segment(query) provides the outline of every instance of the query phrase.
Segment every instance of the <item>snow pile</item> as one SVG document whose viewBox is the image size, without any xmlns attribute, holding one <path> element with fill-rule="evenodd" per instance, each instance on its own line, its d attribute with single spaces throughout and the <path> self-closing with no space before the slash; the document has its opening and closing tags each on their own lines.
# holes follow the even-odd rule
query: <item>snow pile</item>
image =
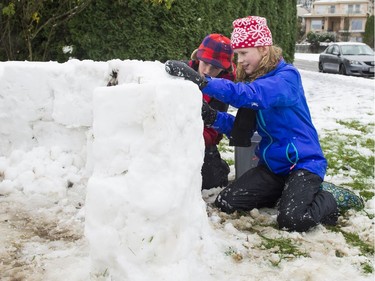
<svg viewBox="0 0 375 281">
<path fill-rule="evenodd" d="M 201 181 L 200 171 L 203 160 L 203 150 L 202 123 L 200 116 L 201 93 L 194 84 L 179 80 L 163 80 L 159 78 L 143 83 L 127 83 L 115 87 L 97 88 L 94 97 L 94 172 L 89 181 L 86 202 L 86 234 L 91 245 L 92 277 L 107 277 L 111 280 L 177 280 L 191 280 L 196 277 L 200 280 L 208 280 L 199 271 L 202 261 L 198 253 L 202 252 L 209 236 L 207 215 L 200 191 Z M 164 66 L 156 71 L 164 73 Z"/>
</svg>

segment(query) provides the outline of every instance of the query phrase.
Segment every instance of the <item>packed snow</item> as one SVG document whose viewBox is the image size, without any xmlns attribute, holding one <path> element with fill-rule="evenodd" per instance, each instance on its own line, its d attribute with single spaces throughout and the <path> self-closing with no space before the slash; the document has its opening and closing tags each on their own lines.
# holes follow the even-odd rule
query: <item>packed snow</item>
<svg viewBox="0 0 375 281">
<path fill-rule="evenodd" d="M 200 114 L 201 95 L 195 84 L 166 74 L 163 64 L 159 62 L 119 60 L 105 62 L 79 61 L 74 59 L 62 64 L 51 62 L 0 62 L 0 280 L 9 281 L 19 280 L 78 281 L 94 280 L 139 281 L 153 280 L 178 281 L 276 280 L 284 281 L 295 280 L 374 280 L 374 274 L 362 272 L 362 264 L 373 264 L 373 256 L 363 256 L 358 248 L 348 245 L 343 235 L 320 225 L 305 233 L 289 232 L 276 229 L 276 209 L 255 209 L 244 214 L 226 215 L 211 205 L 221 187 L 201 192 L 201 168 L 204 152 L 202 133 L 203 126 Z M 300 70 L 314 125 L 322 137 L 329 130 L 344 130 L 337 120 L 356 120 L 365 125 L 374 125 L 374 80 L 313 72 Z M 366 202 L 364 211 L 350 211 L 349 219 L 341 222 L 349 232 L 356 233 L 368 244 L 374 244 L 375 198 Z M 278 247 L 268 248 L 263 239 L 286 239 L 298 247 L 300 255 L 283 253 Z M 106 87 L 112 70 L 118 71 L 118 86 Z M 338 184 L 345 183 L 346 174 L 336 174 L 325 179 Z M 316 61 L 316 54 L 297 54 L 295 58 Z M 231 148 L 221 153 L 227 159 L 235 159 Z M 363 149 L 362 153 L 369 156 L 373 151 Z M 234 177 L 234 168 L 232 164 L 230 177 Z M 368 137 L 373 139 L 373 132 Z"/>
</svg>

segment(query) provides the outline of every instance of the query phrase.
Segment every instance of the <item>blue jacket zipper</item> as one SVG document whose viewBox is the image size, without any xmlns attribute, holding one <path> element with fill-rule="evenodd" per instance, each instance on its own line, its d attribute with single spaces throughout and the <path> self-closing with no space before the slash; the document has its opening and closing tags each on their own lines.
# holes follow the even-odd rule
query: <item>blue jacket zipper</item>
<svg viewBox="0 0 375 281">
<path fill-rule="evenodd" d="M 287 146 L 286 151 L 286 156 L 288 160 L 291 164 L 293 164 L 290 168 L 291 171 L 296 165 L 299 159 L 298 152 L 298 151 L 294 144 L 293 143 L 289 143 Z M 293 148 L 296 153 L 296 160 L 294 161 L 291 160 L 288 154 L 289 147 L 290 145 L 294 147 Z"/>
<path fill-rule="evenodd" d="M 267 134 L 270 139 L 270 143 L 266 146 L 264 150 L 263 149 L 262 157 L 267 166 L 270 171 L 272 171 L 272 170 L 267 161 L 265 155 L 267 150 L 271 145 L 273 143 L 273 139 L 271 135 L 267 132 L 265 128 L 266 126 L 261 110 L 258 110 L 258 114 L 259 118 L 257 118 L 257 122 L 259 127 L 261 128 L 263 132 Z"/>
</svg>

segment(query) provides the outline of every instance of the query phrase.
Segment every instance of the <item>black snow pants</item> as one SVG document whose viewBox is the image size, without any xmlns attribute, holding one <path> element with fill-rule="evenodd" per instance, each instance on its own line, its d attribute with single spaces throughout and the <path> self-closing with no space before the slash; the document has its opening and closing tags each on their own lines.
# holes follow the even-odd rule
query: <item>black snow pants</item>
<svg viewBox="0 0 375 281">
<path fill-rule="evenodd" d="M 223 211 L 227 213 L 231 213 L 237 210 L 247 211 L 255 208 L 270 207 L 274 207 L 278 202 L 278 213 L 277 220 L 279 228 L 291 231 L 305 231 L 314 226 L 320 223 L 324 224 L 335 225 L 339 214 L 336 201 L 331 193 L 321 190 L 320 187 L 322 180 L 319 176 L 306 170 L 298 170 L 285 177 L 274 174 L 269 169 L 264 166 L 258 166 L 246 172 L 239 178 L 227 187 L 223 189 L 216 199 L 215 205 Z"/>
<path fill-rule="evenodd" d="M 216 146 L 206 148 L 205 153 L 204 162 L 201 170 L 202 178 L 202 189 L 210 189 L 216 187 L 220 187 L 227 186 L 228 182 L 228 175 L 230 171 L 229 165 L 222 159 L 220 154 Z"/>
</svg>

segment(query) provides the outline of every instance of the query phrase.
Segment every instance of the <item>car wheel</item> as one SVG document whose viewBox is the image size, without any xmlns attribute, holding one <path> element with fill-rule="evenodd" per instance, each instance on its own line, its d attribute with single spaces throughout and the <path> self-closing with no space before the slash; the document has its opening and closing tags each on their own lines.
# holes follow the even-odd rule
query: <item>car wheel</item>
<svg viewBox="0 0 375 281">
<path fill-rule="evenodd" d="M 345 64 L 341 64 L 339 68 L 339 73 L 343 75 L 347 75 L 346 69 L 344 65 Z"/>
<path fill-rule="evenodd" d="M 318 69 L 319 67 L 319 72 L 323 72 L 324 73 L 323 65 L 322 62 L 319 62 Z"/>
</svg>

